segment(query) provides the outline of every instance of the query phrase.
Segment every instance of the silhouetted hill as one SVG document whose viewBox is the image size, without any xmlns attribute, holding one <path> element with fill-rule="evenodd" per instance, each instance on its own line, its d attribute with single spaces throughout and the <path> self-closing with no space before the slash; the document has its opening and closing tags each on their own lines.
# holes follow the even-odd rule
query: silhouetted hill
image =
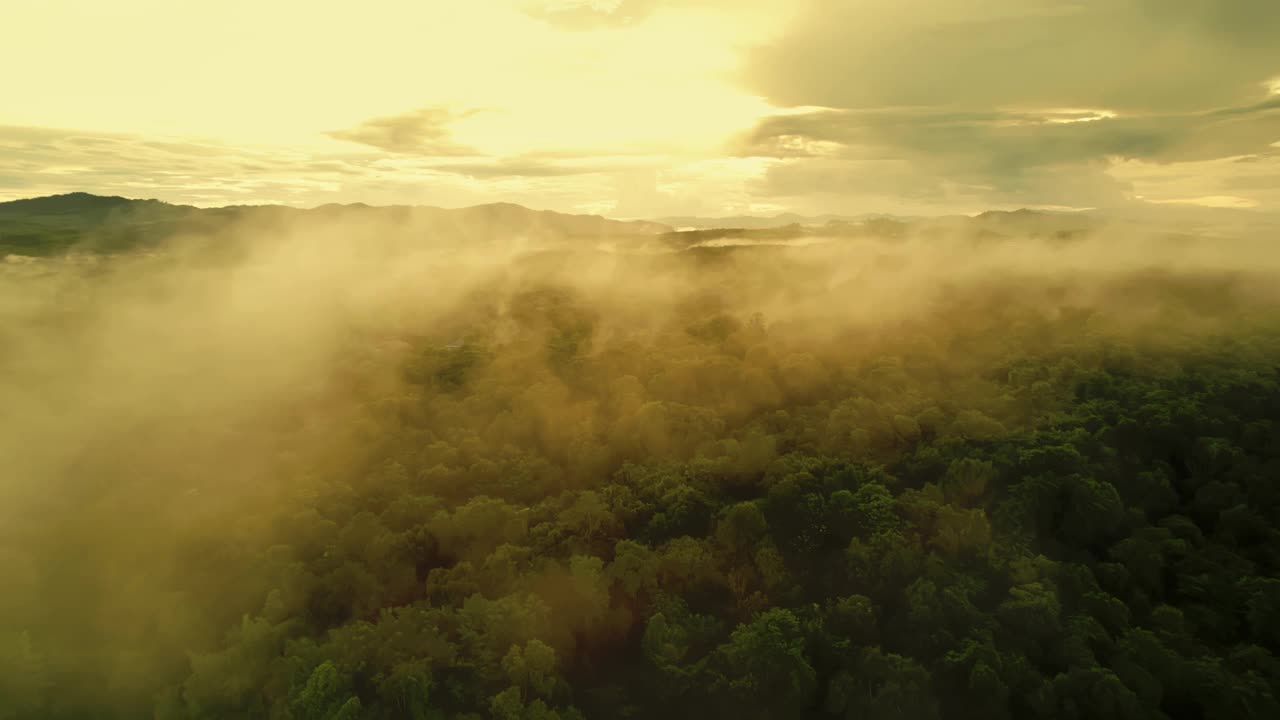
<svg viewBox="0 0 1280 720">
<path fill-rule="evenodd" d="M 781 214 L 768 219 L 746 216 L 719 218 L 672 217 L 667 222 L 619 221 L 596 215 L 565 214 L 501 202 L 454 209 L 408 205 L 326 204 L 309 210 L 277 205 L 251 205 L 204 208 L 80 192 L 0 203 L 0 255 L 53 255 L 72 250 L 106 253 L 153 247 L 178 234 L 231 240 L 243 222 L 266 228 L 341 230 L 346 224 L 365 233 L 398 241 L 454 244 L 505 243 L 570 248 L 580 242 L 619 241 L 628 247 L 643 245 L 671 250 L 701 247 L 792 243 L 802 238 L 874 238 L 881 239 L 966 237 L 984 243 L 1030 239 L 1072 242 L 1107 228 L 1129 227 L 1223 236 L 1275 231 L 1280 225 L 1274 214 L 1235 209 L 1141 204 L 1089 212 L 1052 212 L 1027 209 L 925 218 L 905 218 L 882 214 L 857 216 Z"/>
<path fill-rule="evenodd" d="M 24 199 L 4 203 L 0 203 L 0 213 L 64 214 L 73 212 L 77 213 L 102 209 L 109 209 L 136 202 L 157 202 L 142 200 L 131 200 L 117 196 L 101 196 L 80 192 L 66 194 Z"/>
<path fill-rule="evenodd" d="M 328 204 L 312 209 L 267 205 L 200 208 L 157 201 L 76 192 L 0 203 L 0 254 L 49 255 L 73 249 L 96 252 L 115 252 L 153 246 L 176 233 L 213 234 L 232 229 L 237 222 L 319 224 L 338 228 L 343 221 L 380 230 L 420 234 L 426 239 L 445 238 L 462 243 L 515 238 L 533 240 L 654 236 L 671 230 L 669 226 L 647 221 L 618 221 L 595 215 L 579 215 L 533 210 L 513 203 L 496 203 L 456 209 L 421 206 L 372 206 L 360 203 L 342 205 Z"/>
</svg>

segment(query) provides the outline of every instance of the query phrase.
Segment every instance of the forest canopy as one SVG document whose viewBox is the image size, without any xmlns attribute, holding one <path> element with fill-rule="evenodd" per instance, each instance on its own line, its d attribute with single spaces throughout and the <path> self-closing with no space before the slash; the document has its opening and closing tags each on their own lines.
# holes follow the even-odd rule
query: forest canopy
<svg viewBox="0 0 1280 720">
<path fill-rule="evenodd" d="M 659 236 L 551 243 L 540 236 L 468 243 L 346 210 L 309 224 L 282 217 L 180 232 L 140 253 L 11 255 L 0 268 L 0 718 L 561 718 L 1274 718 L 1280 711 L 1280 259 L 1261 242 L 1180 236 L 1101 224 L 1058 233 L 1043 215 L 1035 226 L 884 224 L 768 235 L 741 243 Z"/>
</svg>

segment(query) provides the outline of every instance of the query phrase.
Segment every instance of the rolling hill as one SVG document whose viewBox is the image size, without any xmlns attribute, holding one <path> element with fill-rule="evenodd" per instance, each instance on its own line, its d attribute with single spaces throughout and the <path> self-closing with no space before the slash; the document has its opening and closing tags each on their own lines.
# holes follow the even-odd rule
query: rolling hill
<svg viewBox="0 0 1280 720">
<path fill-rule="evenodd" d="M 577 215 L 535 210 L 511 203 L 495 203 L 457 209 L 417 206 L 326 205 L 310 209 L 266 205 L 207 208 L 171 204 L 156 200 L 133 199 L 76 192 L 0 203 L 0 255 L 48 256 L 72 250 L 105 253 L 149 248 L 178 233 L 213 235 L 246 221 L 272 225 L 317 223 L 330 227 L 342 222 L 399 230 L 428 237 L 448 237 L 459 242 L 477 242 L 515 236 L 538 240 L 558 239 L 648 237 L 672 231 L 668 225 L 644 221 L 618 221 L 594 215 Z"/>
</svg>

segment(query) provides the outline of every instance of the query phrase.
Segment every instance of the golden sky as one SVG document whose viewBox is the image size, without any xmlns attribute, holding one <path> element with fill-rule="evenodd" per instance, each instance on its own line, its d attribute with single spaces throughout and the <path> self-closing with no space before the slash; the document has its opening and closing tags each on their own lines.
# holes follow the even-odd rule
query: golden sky
<svg viewBox="0 0 1280 720">
<path fill-rule="evenodd" d="M 198 204 L 368 202 L 457 206 L 502 200 L 567 211 L 639 216 L 854 212 L 937 213 L 1026 206 L 1094 207 L 1148 201 L 1280 210 L 1280 2 L 1257 0 L 529 0 L 368 0 L 359 4 L 308 0 L 229 0 L 198 4 L 168 0 L 39 0 L 6 7 L 0 67 L 6 68 L 0 112 L 0 200 L 77 190 Z"/>
</svg>

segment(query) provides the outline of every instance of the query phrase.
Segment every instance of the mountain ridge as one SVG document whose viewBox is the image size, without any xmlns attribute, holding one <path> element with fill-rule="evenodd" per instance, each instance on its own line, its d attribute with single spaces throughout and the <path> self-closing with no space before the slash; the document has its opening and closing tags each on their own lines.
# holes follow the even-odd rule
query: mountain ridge
<svg viewBox="0 0 1280 720">
<path fill-rule="evenodd" d="M 213 233 L 237 221 L 307 221 L 328 222 L 346 217 L 363 222 L 372 221 L 392 228 L 432 235 L 446 234 L 461 241 L 483 241 L 512 236 L 543 238 L 608 238 L 657 236 L 672 230 L 669 226 L 645 220 L 617 220 L 597 215 L 583 215 L 533 209 L 507 201 L 457 208 L 411 205 L 372 206 L 363 203 L 341 204 L 331 203 L 310 208 L 281 205 L 236 205 L 206 208 L 151 199 L 139 199 L 74 192 L 0 202 L 0 255 L 50 255 L 76 248 L 97 252 L 116 252 L 156 245 L 166 237 L 184 229 Z"/>
<path fill-rule="evenodd" d="M 1262 227 L 1269 232 L 1280 230 L 1280 215 L 1243 209 L 1144 204 L 1071 212 L 1035 209 L 993 210 L 971 215 L 899 216 L 884 213 L 803 215 L 785 212 L 771 217 L 731 216 L 716 218 L 673 216 L 656 221 L 615 219 L 602 216 L 533 209 L 506 201 L 455 208 L 420 205 L 371 205 L 364 203 L 329 203 L 309 208 L 280 205 L 233 205 L 207 208 L 150 199 L 73 192 L 0 202 L 0 259 L 6 255 L 49 256 L 73 250 L 111 253 L 158 246 L 167 238 L 184 232 L 220 236 L 241 221 L 262 222 L 274 227 L 296 223 L 330 227 L 345 220 L 408 237 L 445 238 L 452 243 L 594 240 L 657 241 L 661 246 L 681 248 L 724 239 L 770 243 L 808 236 L 901 238 L 910 233 L 927 237 L 959 232 L 990 239 L 1025 237 L 1072 239 L 1111 226 L 1176 228 L 1179 233 L 1194 231 L 1224 236 Z"/>
<path fill-rule="evenodd" d="M 101 195 L 80 191 L 4 201 L 0 202 L 0 215 L 16 209 L 68 209 L 81 210 L 99 207 L 149 206 L 201 211 L 256 209 L 282 209 L 303 212 L 328 209 L 364 209 L 379 210 L 406 209 L 449 212 L 459 212 L 487 210 L 509 212 L 523 212 L 554 216 L 598 219 L 631 225 L 665 225 L 657 221 L 637 219 L 625 220 L 611 218 L 597 214 L 569 213 L 546 209 L 537 209 L 515 203 L 502 201 L 452 208 L 430 205 L 408 205 L 404 204 L 372 205 L 363 202 L 345 203 L 327 203 L 310 207 L 299 207 L 274 203 L 252 204 L 239 204 L 205 207 L 172 202 L 151 198 L 131 198 L 115 195 Z"/>
</svg>

